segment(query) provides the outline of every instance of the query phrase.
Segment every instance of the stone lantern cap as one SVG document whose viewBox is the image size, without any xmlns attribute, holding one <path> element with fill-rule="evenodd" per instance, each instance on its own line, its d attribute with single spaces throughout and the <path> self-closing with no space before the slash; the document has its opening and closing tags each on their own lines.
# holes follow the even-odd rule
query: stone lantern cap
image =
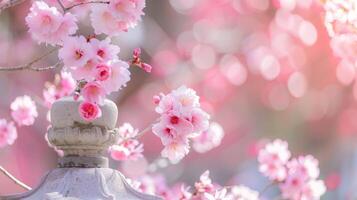
<svg viewBox="0 0 357 200">
<path fill-rule="evenodd" d="M 63 151 L 63 157 L 59 157 L 58 168 L 51 171 L 45 176 L 39 186 L 28 192 L 23 194 L 10 196 L 0 197 L 1 200 L 16 200 L 20 199 L 29 200 L 100 200 L 160 200 L 161 198 L 141 193 L 133 188 L 119 171 L 108 168 L 108 159 L 105 154 L 110 146 L 116 143 L 118 136 L 116 127 L 115 129 L 118 113 L 118 109 L 114 102 L 106 99 L 100 107 L 102 111 L 102 116 L 92 121 L 85 121 L 79 114 L 79 106 L 83 100 L 80 99 L 76 101 L 70 97 L 66 97 L 55 102 L 52 106 L 50 115 L 51 119 L 51 126 L 48 130 L 47 138 L 50 145 L 57 150 Z"/>
</svg>

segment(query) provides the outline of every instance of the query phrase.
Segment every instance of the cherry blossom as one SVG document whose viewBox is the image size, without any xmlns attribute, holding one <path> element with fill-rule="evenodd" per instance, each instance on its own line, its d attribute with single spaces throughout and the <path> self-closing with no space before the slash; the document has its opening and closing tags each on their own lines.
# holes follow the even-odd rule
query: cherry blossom
<svg viewBox="0 0 357 200">
<path fill-rule="evenodd" d="M 243 185 L 240 185 L 232 187 L 230 194 L 231 195 L 231 199 L 238 200 L 259 200 L 259 192 L 258 192 L 247 187 Z"/>
<path fill-rule="evenodd" d="M 91 121 L 101 116 L 101 110 L 99 106 L 97 104 L 85 101 L 83 101 L 80 105 L 78 109 L 79 109 L 79 113 L 82 118 L 88 121 Z"/>
<path fill-rule="evenodd" d="M 8 121 L 4 119 L 0 119 L 0 147 L 3 147 L 7 145 L 12 145 L 17 138 L 17 131 L 15 126 L 13 122 L 6 122 Z"/>
<path fill-rule="evenodd" d="M 120 50 L 119 46 L 111 44 L 111 41 L 109 37 L 105 38 L 107 39 L 101 40 L 101 41 L 95 38 L 90 39 L 90 43 L 92 47 L 94 52 L 96 52 L 98 62 L 106 62 L 112 60 L 117 60 L 118 58 L 118 56 L 117 56 L 120 51 Z"/>
<path fill-rule="evenodd" d="M 109 77 L 105 80 L 101 82 L 101 84 L 105 90 L 108 95 L 112 92 L 120 90 L 121 88 L 126 86 L 127 82 L 130 81 L 130 71 L 128 70 L 129 66 L 128 63 L 120 60 L 115 60 L 108 63 L 111 67 L 111 72 Z"/>
<path fill-rule="evenodd" d="M 63 15 L 58 11 L 56 7 L 49 7 L 45 2 L 41 1 L 34 1 L 30 9 L 30 12 L 26 18 L 26 22 L 29 28 L 29 32 L 31 33 L 32 37 L 40 43 L 44 42 L 52 45 L 61 44 L 68 37 L 76 32 L 78 28 L 76 24 L 76 18 L 71 13 L 67 13 Z"/>
<path fill-rule="evenodd" d="M 209 176 L 210 174 L 210 173 L 207 169 L 200 177 L 200 181 L 196 182 L 195 184 L 195 188 L 198 194 L 199 193 L 211 193 L 213 192 L 215 188 L 212 182 L 212 181 Z"/>
<path fill-rule="evenodd" d="M 128 31 L 128 29 L 136 26 L 138 21 L 140 21 L 143 14 L 143 10 L 145 6 L 145 0 L 111 0 L 109 5 L 97 5 L 92 8 L 91 19 L 92 25 L 94 29 L 95 34 L 101 34 L 103 33 L 109 35 L 116 35 L 124 31 Z"/>
<path fill-rule="evenodd" d="M 109 151 L 110 153 L 112 158 L 116 160 L 136 160 L 144 155 L 142 155 L 143 149 L 143 144 L 141 143 L 136 139 L 135 139 L 138 135 L 138 130 L 133 128 L 131 124 L 128 123 L 124 123 L 118 130 L 119 139 L 117 143 L 111 147 Z"/>
<path fill-rule="evenodd" d="M 285 165 L 286 165 L 291 155 L 290 151 L 288 149 L 288 143 L 284 141 L 278 139 L 273 141 L 273 142 L 266 145 L 265 148 L 260 151 L 258 156 L 258 160 L 260 164 L 259 171 L 272 180 L 283 181 L 286 177 L 287 173 Z"/>
<path fill-rule="evenodd" d="M 103 64 L 99 64 L 95 67 L 94 71 L 95 71 L 94 75 L 95 73 L 95 79 L 99 81 L 104 81 L 108 79 L 111 75 L 111 67 L 109 65 Z"/>
<path fill-rule="evenodd" d="M 158 100 L 160 101 L 155 109 L 157 113 L 161 114 L 160 121 L 152 126 L 153 133 L 159 137 L 165 147 L 162 153 L 162 157 L 168 157 L 173 162 L 177 162 L 183 158 L 189 151 L 189 138 L 195 137 L 199 135 L 204 131 L 208 129 L 209 123 L 209 115 L 200 108 L 199 98 L 194 90 L 191 89 L 183 86 L 166 95 L 162 94 L 161 95 Z"/>
<path fill-rule="evenodd" d="M 347 33 L 350 33 L 355 31 L 357 27 L 357 18 L 355 14 L 356 12 L 357 5 L 356 1 L 352 0 L 347 0 L 343 1 L 337 0 L 326 0 L 325 5 L 324 3 L 325 15 L 325 25 L 327 29 L 330 36 L 333 37 L 336 35 Z"/>
<path fill-rule="evenodd" d="M 43 92 L 43 95 L 46 106 L 50 108 L 54 101 L 63 97 L 72 94 L 76 86 L 76 83 L 72 76 L 69 72 L 62 71 L 60 75 L 56 75 L 54 83 L 48 83 L 44 86 L 46 87 Z"/>
<path fill-rule="evenodd" d="M 69 37 L 64 40 L 64 42 L 63 46 L 59 51 L 58 57 L 59 55 L 59 57 L 63 62 L 66 67 L 75 69 L 83 67 L 94 57 L 95 53 L 92 47 L 83 36 L 75 36 L 73 37 Z"/>
<path fill-rule="evenodd" d="M 29 126 L 33 124 L 35 120 L 35 119 L 38 115 L 37 109 L 35 103 L 29 96 L 25 95 L 25 96 L 18 97 L 12 102 L 10 106 L 11 110 L 11 115 L 14 121 L 20 126 Z"/>
<path fill-rule="evenodd" d="M 193 138 L 193 146 L 194 150 L 200 153 L 204 153 L 220 145 L 221 142 L 224 135 L 224 131 L 222 127 L 218 123 L 214 122 L 211 122 L 209 128 L 201 133 L 199 136 Z"/>
<path fill-rule="evenodd" d="M 104 88 L 97 82 L 95 81 L 87 83 L 86 83 L 84 87 L 82 88 L 81 93 L 85 100 L 86 101 L 93 103 L 102 104 L 104 100 L 105 96 L 105 92 Z"/>
</svg>

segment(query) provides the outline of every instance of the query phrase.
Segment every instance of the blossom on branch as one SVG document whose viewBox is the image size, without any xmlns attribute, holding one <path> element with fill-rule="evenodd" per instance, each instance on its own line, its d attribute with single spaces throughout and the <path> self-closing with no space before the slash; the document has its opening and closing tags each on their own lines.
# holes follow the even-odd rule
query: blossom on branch
<svg viewBox="0 0 357 200">
<path fill-rule="evenodd" d="M 111 0 L 108 5 L 97 5 L 92 7 L 91 19 L 92 25 L 96 34 L 101 34 L 103 33 L 109 35 L 116 35 L 124 31 L 128 31 L 129 28 L 135 27 L 140 20 L 142 15 L 144 15 L 143 9 L 145 8 L 145 0 Z"/>
<path fill-rule="evenodd" d="M 138 135 L 138 130 L 133 128 L 131 124 L 127 123 L 125 123 L 120 127 L 119 128 L 118 132 L 119 138 L 118 143 L 110 147 L 109 151 L 111 156 L 114 160 L 121 160 L 119 161 L 128 160 L 136 160 L 139 158 L 143 157 L 142 153 L 143 151 L 143 144 L 141 143 L 136 139 L 135 139 Z"/>
<path fill-rule="evenodd" d="M 26 22 L 29 28 L 29 31 L 32 36 L 34 40 L 36 40 L 40 43 L 45 43 L 53 45 L 57 45 L 62 44 L 65 39 L 76 32 L 78 28 L 77 23 L 76 25 L 77 20 L 74 15 L 70 13 L 62 14 L 58 11 L 56 7 L 51 7 L 42 1 L 34 1 L 30 9 L 30 12 L 26 18 Z"/>
<path fill-rule="evenodd" d="M 209 115 L 200 108 L 199 98 L 194 90 L 191 89 L 184 86 L 182 86 L 166 95 L 162 94 L 155 110 L 161 115 L 159 122 L 153 125 L 152 130 L 154 134 L 160 137 L 162 143 L 165 147 L 161 155 L 168 158 L 173 162 L 177 162 L 189 153 L 189 138 L 198 136 L 209 127 Z"/>
</svg>

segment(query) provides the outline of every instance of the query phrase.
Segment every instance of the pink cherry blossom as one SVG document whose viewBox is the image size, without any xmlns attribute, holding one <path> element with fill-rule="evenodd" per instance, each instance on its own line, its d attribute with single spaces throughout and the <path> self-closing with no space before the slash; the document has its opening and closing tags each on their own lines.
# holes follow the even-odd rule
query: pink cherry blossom
<svg viewBox="0 0 357 200">
<path fill-rule="evenodd" d="M 210 173 L 207 169 L 200 177 L 200 181 L 195 183 L 195 188 L 197 193 L 211 193 L 213 192 L 215 188 L 212 182 L 212 181 L 209 176 L 210 174 Z"/>
<path fill-rule="evenodd" d="M 144 13 L 143 10 L 145 7 L 145 0 L 111 0 L 109 4 L 109 10 L 119 19 L 125 21 L 130 25 L 128 26 L 134 26 L 140 18 Z"/>
<path fill-rule="evenodd" d="M 288 162 L 287 165 L 289 175 L 294 174 L 296 174 L 301 178 L 305 180 L 318 178 L 319 175 L 318 160 L 313 157 L 314 156 L 308 155 L 306 156 L 300 156 L 297 158 L 295 158 Z"/>
<path fill-rule="evenodd" d="M 44 100 L 47 107 L 51 107 L 54 101 L 60 98 L 65 96 L 69 96 L 74 90 L 76 86 L 76 83 L 70 73 L 63 71 L 62 71 L 60 76 L 58 75 L 57 74 L 54 83 L 47 83 L 46 85 L 46 89 L 44 89 L 43 94 Z"/>
<path fill-rule="evenodd" d="M 109 77 L 109 78 L 104 81 L 101 82 L 101 84 L 107 93 L 107 94 L 111 94 L 109 93 L 120 90 L 121 88 L 126 86 L 126 84 L 130 79 L 130 71 L 128 70 L 129 66 L 128 63 L 120 60 L 116 60 L 109 63 L 109 64 L 111 67 L 111 73 Z"/>
<path fill-rule="evenodd" d="M 320 180 L 316 180 L 304 181 L 303 178 L 302 178 L 297 175 L 293 175 L 293 176 L 288 177 L 286 181 L 282 184 L 281 184 L 280 188 L 282 192 L 282 196 L 284 199 L 295 200 L 317 200 L 326 192 L 326 188 L 324 183 Z"/>
<path fill-rule="evenodd" d="M 91 45 L 93 49 L 97 56 L 98 62 L 106 62 L 110 60 L 117 60 L 118 58 L 117 54 L 120 52 L 120 48 L 116 45 L 110 44 L 111 42 L 110 38 L 108 36 L 106 39 L 101 41 L 95 38 L 91 39 L 90 42 Z"/>
<path fill-rule="evenodd" d="M 86 101 L 93 103 L 102 104 L 104 100 L 105 96 L 105 92 L 104 88 L 97 82 L 95 81 L 87 83 L 83 88 L 82 87 L 81 93 Z"/>
<path fill-rule="evenodd" d="M 82 118 L 88 121 L 91 121 L 97 118 L 101 117 L 101 111 L 100 107 L 96 104 L 90 102 L 84 101 L 80 104 L 79 108 L 79 113 Z"/>
<path fill-rule="evenodd" d="M 258 157 L 258 160 L 260 164 L 259 169 L 261 173 L 273 180 L 281 181 L 285 179 L 287 174 L 286 167 L 287 166 L 285 166 L 289 159 L 291 155 L 290 151 L 288 149 L 288 143 L 284 141 L 278 139 L 276 140 L 275 140 L 271 143 L 267 144 L 264 149 L 260 150 Z"/>
<path fill-rule="evenodd" d="M 133 128 L 129 123 L 124 123 L 118 130 L 119 139 L 116 145 L 111 146 L 110 151 L 109 149 L 112 158 L 116 160 L 135 160 L 143 156 L 142 154 L 143 150 L 143 144 L 141 143 L 136 139 L 135 138 L 138 134 L 138 130 Z"/>
<path fill-rule="evenodd" d="M 112 36 L 118 35 L 120 33 L 129 29 L 128 25 L 123 21 L 118 20 L 108 8 L 108 6 L 104 5 L 97 5 L 93 7 L 92 8 L 92 12 L 90 16 L 92 26 L 94 29 L 95 34 L 99 35 L 100 34 L 106 34 Z"/>
<path fill-rule="evenodd" d="M 320 199 L 320 198 L 326 191 L 326 187 L 323 181 L 321 180 L 312 180 L 305 184 L 305 185 L 302 189 L 301 199 L 312 200 L 316 200 Z"/>
<path fill-rule="evenodd" d="M 109 6 L 105 5 L 98 5 L 92 8 L 91 19 L 92 25 L 94 29 L 96 34 L 101 34 L 103 33 L 109 35 L 116 35 L 131 28 L 135 27 L 143 14 L 143 10 L 145 6 L 145 0 L 113 0 L 109 2 Z"/>
<path fill-rule="evenodd" d="M 94 70 L 95 71 L 94 75 L 95 73 L 95 79 L 99 81 L 104 81 L 108 79 L 111 75 L 111 67 L 108 65 L 104 64 L 100 64 L 96 66 Z"/>
<path fill-rule="evenodd" d="M 43 42 L 54 45 L 58 44 L 62 44 L 62 43 L 66 38 L 75 33 L 78 28 L 76 24 L 76 19 L 71 13 L 67 13 L 63 15 L 58 11 L 56 7 L 49 7 L 45 2 L 41 1 L 35 1 L 30 9 L 30 12 L 26 18 L 26 22 L 29 28 L 29 31 L 34 39 L 41 43 Z"/>
<path fill-rule="evenodd" d="M 357 18 L 354 13 L 356 13 L 357 5 L 356 1 L 352 0 L 347 0 L 343 1 L 337 0 L 329 0 L 324 3 L 325 14 L 325 25 L 327 29 L 330 36 L 333 37 L 336 35 L 355 32 L 355 31 L 357 27 Z"/>
<path fill-rule="evenodd" d="M 259 200 L 259 192 L 258 192 L 247 187 L 242 185 L 237 185 L 239 186 L 234 186 L 231 190 L 231 191 L 230 195 L 232 196 L 231 199 L 238 200 Z"/>
<path fill-rule="evenodd" d="M 93 80 L 95 77 L 95 68 L 98 64 L 94 58 L 90 58 L 84 66 L 78 67 L 71 67 L 66 69 L 71 73 L 74 78 L 74 79 L 79 80 L 93 81 Z"/>
<path fill-rule="evenodd" d="M 11 110 L 11 115 L 14 121 L 20 126 L 28 126 L 33 124 L 38 114 L 35 103 L 30 97 L 25 95 L 25 96 L 18 97 L 12 102 L 10 106 Z"/>
<path fill-rule="evenodd" d="M 17 138 L 17 131 L 15 126 L 13 122 L 8 122 L 4 119 L 0 119 L 0 147 L 3 147 L 7 145 L 12 145 Z"/>
<path fill-rule="evenodd" d="M 160 137 L 162 143 L 165 145 L 169 144 L 172 141 L 179 137 L 179 133 L 172 127 L 165 125 L 167 124 L 161 123 L 157 123 L 155 124 L 154 124 L 152 129 L 154 134 Z"/>
<path fill-rule="evenodd" d="M 228 200 L 229 197 L 227 195 L 227 189 L 223 188 L 224 189 L 216 190 L 214 194 L 208 193 L 204 193 L 202 197 L 200 198 L 203 200 Z"/>
<path fill-rule="evenodd" d="M 157 113 L 161 114 L 160 122 L 154 124 L 152 129 L 153 133 L 159 137 L 165 147 L 162 153 L 163 156 L 168 158 L 177 162 L 179 158 L 183 158 L 189 151 L 188 139 L 197 136 L 209 128 L 209 115 L 200 108 L 199 97 L 197 96 L 195 91 L 189 88 L 183 86 L 165 95 L 161 93 L 161 97 L 157 97 L 157 105 L 155 109 Z M 177 153 L 173 152 L 176 148 Z M 167 156 L 173 156 L 171 158 Z"/>
<path fill-rule="evenodd" d="M 79 36 L 77 37 L 70 37 L 65 39 L 64 42 L 63 46 L 59 51 L 58 57 L 59 55 L 59 57 L 63 62 L 66 67 L 73 68 L 80 68 L 86 65 L 88 61 L 94 57 L 95 53 L 92 47 L 83 36 Z"/>
<path fill-rule="evenodd" d="M 167 158 L 173 163 L 177 163 L 185 156 L 189 153 L 189 148 L 188 139 L 183 138 L 179 138 L 181 139 L 171 141 L 170 143 L 166 144 L 164 148 L 161 153 L 162 156 Z"/>
<path fill-rule="evenodd" d="M 212 122 L 211 121 L 209 128 L 205 131 L 204 131 L 199 135 L 198 136 L 193 138 L 193 146 L 194 150 L 200 153 L 204 153 L 214 148 L 219 146 L 221 142 L 224 135 L 224 131 L 222 127 L 218 123 Z"/>
<path fill-rule="evenodd" d="M 200 108 L 194 108 L 188 113 L 184 114 L 189 122 L 193 125 L 193 132 L 197 134 L 199 134 L 203 131 L 207 130 L 209 127 L 209 120 L 210 116 Z"/>
</svg>

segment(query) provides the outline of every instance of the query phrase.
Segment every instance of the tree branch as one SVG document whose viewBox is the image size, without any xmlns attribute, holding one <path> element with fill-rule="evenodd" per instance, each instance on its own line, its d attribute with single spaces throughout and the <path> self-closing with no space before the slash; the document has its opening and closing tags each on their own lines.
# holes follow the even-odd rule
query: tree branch
<svg viewBox="0 0 357 200">
<path fill-rule="evenodd" d="M 66 12 L 71 9 L 78 6 L 88 4 L 96 3 L 109 4 L 109 1 L 86 1 L 88 2 L 83 2 L 76 4 L 75 4 L 64 9 L 65 13 Z"/>
<path fill-rule="evenodd" d="M 58 4 L 59 4 L 63 11 L 64 12 L 66 12 L 66 8 L 65 7 L 61 1 L 62 0 L 57 0 Z"/>
<path fill-rule="evenodd" d="M 31 187 L 28 186 L 20 181 L 12 175 L 6 170 L 1 166 L 0 165 L 0 170 L 3 174 L 9 178 L 16 184 L 27 190 L 31 190 Z"/>
<path fill-rule="evenodd" d="M 40 56 L 32 61 L 26 64 L 21 65 L 12 67 L 0 67 L 0 71 L 14 71 L 25 70 L 38 71 L 42 71 L 56 68 L 56 67 L 60 66 L 61 62 L 57 62 L 57 63 L 51 66 L 43 67 L 35 67 L 34 64 L 38 62 L 47 56 L 51 54 L 57 50 L 58 48 L 59 47 L 52 49 L 44 54 Z"/>
<path fill-rule="evenodd" d="M 9 2 L 5 3 L 6 4 L 0 6 L 0 13 L 4 10 L 8 8 L 12 7 L 25 1 L 27 0 L 9 0 Z"/>
</svg>

